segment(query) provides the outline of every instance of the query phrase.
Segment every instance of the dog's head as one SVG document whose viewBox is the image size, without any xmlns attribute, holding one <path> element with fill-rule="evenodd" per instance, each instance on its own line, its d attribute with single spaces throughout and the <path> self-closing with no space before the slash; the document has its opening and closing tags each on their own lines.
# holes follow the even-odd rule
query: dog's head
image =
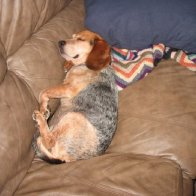
<svg viewBox="0 0 196 196">
<path fill-rule="evenodd" d="M 59 41 L 59 47 L 61 55 L 68 61 L 70 61 L 75 65 L 77 65 L 85 63 L 88 68 L 94 70 L 100 70 L 110 63 L 110 48 L 106 41 L 102 39 L 99 35 L 93 32 L 86 30 L 85 30 L 73 35 L 72 38 L 64 41 Z"/>
</svg>

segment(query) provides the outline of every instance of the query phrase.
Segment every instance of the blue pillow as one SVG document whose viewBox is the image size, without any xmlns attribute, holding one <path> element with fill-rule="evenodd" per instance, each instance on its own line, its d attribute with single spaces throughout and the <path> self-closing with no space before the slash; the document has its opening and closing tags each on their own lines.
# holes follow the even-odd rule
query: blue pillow
<svg viewBox="0 0 196 196">
<path fill-rule="evenodd" d="M 100 34 L 111 45 L 119 48 L 134 49 L 142 49 L 147 48 L 154 44 L 162 43 L 169 47 L 180 49 L 193 53 L 196 53 L 196 0 L 120 0 L 85 0 L 86 15 L 85 24 L 87 28 Z"/>
</svg>

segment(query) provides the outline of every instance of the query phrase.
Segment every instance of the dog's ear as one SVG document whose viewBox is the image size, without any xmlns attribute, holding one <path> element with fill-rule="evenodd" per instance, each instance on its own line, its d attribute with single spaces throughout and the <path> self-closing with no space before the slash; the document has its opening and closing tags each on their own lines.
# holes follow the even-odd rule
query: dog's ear
<svg viewBox="0 0 196 196">
<path fill-rule="evenodd" d="M 111 62 L 110 49 L 110 48 L 106 41 L 97 37 L 92 41 L 93 46 L 94 45 L 92 50 L 89 55 L 86 61 L 86 65 L 89 69 L 94 70 L 100 70 L 106 66 Z"/>
</svg>

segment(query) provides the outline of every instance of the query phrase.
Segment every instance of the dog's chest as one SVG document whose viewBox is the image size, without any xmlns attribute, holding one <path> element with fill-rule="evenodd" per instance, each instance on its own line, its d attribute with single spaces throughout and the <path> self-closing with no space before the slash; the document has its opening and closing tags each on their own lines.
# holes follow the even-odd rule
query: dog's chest
<svg viewBox="0 0 196 196">
<path fill-rule="evenodd" d="M 73 66 L 70 70 L 66 75 L 64 82 L 65 83 L 67 83 L 78 86 L 79 85 L 82 83 L 86 83 L 87 84 L 92 82 L 97 78 L 95 77 L 99 74 L 95 71 L 90 70 L 84 65 L 79 65 L 77 66 Z"/>
<path fill-rule="evenodd" d="M 76 81 L 82 77 L 86 74 L 87 70 L 86 66 L 81 65 L 79 66 L 74 66 L 68 71 L 70 72 L 67 72 L 64 82 L 69 81 L 67 80 L 71 81 L 75 80 Z"/>
</svg>

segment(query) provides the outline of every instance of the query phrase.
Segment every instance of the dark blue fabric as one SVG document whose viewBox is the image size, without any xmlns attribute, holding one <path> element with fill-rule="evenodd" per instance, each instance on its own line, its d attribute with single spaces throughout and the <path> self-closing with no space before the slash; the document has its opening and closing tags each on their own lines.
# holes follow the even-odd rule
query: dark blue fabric
<svg viewBox="0 0 196 196">
<path fill-rule="evenodd" d="M 196 0 L 125 0 L 85 0 L 86 14 L 85 24 L 87 28 L 98 33 L 106 39 L 110 45 L 120 48 L 133 49 L 142 49 L 147 48 L 154 44 L 162 43 L 169 47 L 185 50 L 189 52 L 196 53 Z"/>
</svg>

